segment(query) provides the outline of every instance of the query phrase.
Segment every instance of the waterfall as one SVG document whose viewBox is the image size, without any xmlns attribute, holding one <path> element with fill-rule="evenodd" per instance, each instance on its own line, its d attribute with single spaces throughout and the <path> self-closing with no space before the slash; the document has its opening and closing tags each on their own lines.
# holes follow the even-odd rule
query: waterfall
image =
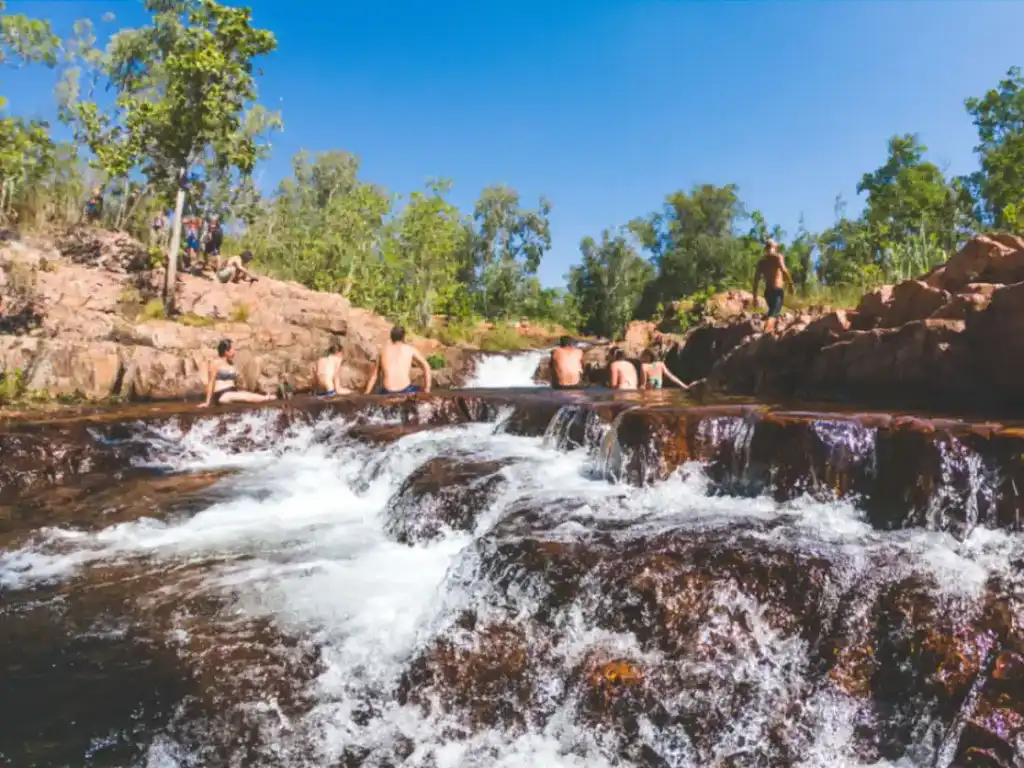
<svg viewBox="0 0 1024 768">
<path fill-rule="evenodd" d="M 531 350 L 517 353 L 482 353 L 476 358 L 475 367 L 472 375 L 466 383 L 465 388 L 493 389 L 538 387 L 547 386 L 534 381 L 534 375 L 541 360 L 549 354 L 549 350 Z"/>
<path fill-rule="evenodd" d="M 79 485 L 36 490 L 3 510 L 0 544 L 0 662 L 14 706 L 0 735 L 0 755 L 17 765 L 314 766 L 689 768 L 711 765 L 800 765 L 808 768 L 966 765 L 979 747 L 1020 762 L 1020 629 L 1024 614 L 1024 533 L 997 526 L 987 510 L 1011 489 L 979 443 L 921 432 L 920 452 L 910 457 L 904 435 L 833 418 L 696 415 L 672 434 L 664 409 L 616 411 L 573 403 L 525 437 L 466 420 L 467 409 L 447 405 L 488 395 L 459 393 L 387 412 L 321 404 L 311 416 L 297 405 L 117 427 L 148 450 L 125 477 L 83 471 Z M 642 486 L 623 482 L 630 446 L 641 446 L 651 462 L 676 437 L 671 458 L 688 469 Z M 720 493 L 715 477 L 761 477 L 765 493 L 743 496 Z M 863 511 L 881 496 L 900 507 L 877 524 Z M 97 422 L 95 451 L 112 450 L 104 425 Z M 964 524 L 950 536 L 943 522 L 953 511 Z"/>
</svg>

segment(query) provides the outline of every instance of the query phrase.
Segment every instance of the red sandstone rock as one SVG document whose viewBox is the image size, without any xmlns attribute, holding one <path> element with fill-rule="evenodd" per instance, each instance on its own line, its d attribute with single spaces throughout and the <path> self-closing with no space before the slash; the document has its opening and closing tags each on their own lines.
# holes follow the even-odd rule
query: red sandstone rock
<svg viewBox="0 0 1024 768">
<path fill-rule="evenodd" d="M 888 307 L 878 323 L 883 328 L 894 328 L 916 320 L 920 320 L 930 316 L 948 303 L 951 297 L 946 291 L 932 287 L 921 281 L 909 280 L 894 286 Z"/>
<path fill-rule="evenodd" d="M 344 350 L 343 385 L 352 388 L 364 386 L 376 348 L 385 340 L 391 324 L 370 312 L 353 307 L 340 295 L 309 290 L 297 284 L 263 278 L 252 284 L 222 284 L 207 277 L 180 275 L 175 303 L 182 316 L 174 320 L 158 318 L 140 322 L 132 317 L 140 313 L 145 299 L 158 297 L 162 273 L 134 272 L 140 246 L 125 235 L 85 229 L 57 242 L 79 264 L 70 262 L 29 242 L 4 243 L 0 251 L 0 266 L 17 277 L 0 290 L 28 292 L 39 318 L 39 328 L 28 335 L 0 335 L 0 364 L 3 370 L 21 369 L 27 386 L 54 395 L 81 395 L 94 400 L 114 394 L 153 398 L 177 398 L 202 392 L 206 363 L 214 358 L 217 341 L 226 337 L 235 341 L 245 386 L 270 392 L 283 377 L 299 390 L 310 385 L 312 361 L 337 340 Z"/>
<path fill-rule="evenodd" d="M 1024 251 L 1017 246 L 1015 238 L 1000 235 L 996 238 L 985 236 L 975 236 L 956 254 L 944 265 L 923 278 L 931 286 L 951 291 L 959 291 L 972 282 L 1013 283 L 1024 280 Z"/>
<path fill-rule="evenodd" d="M 877 324 L 886 312 L 892 299 L 893 285 L 884 285 L 863 296 L 856 309 L 859 316 L 873 321 L 871 327 Z"/>
</svg>

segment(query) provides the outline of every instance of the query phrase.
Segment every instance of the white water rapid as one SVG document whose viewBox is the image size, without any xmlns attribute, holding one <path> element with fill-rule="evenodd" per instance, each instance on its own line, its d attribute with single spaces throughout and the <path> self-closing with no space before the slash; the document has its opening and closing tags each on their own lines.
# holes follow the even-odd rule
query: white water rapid
<svg viewBox="0 0 1024 768">
<path fill-rule="evenodd" d="M 593 447 L 559 451 L 557 434 L 537 439 L 504 434 L 501 424 L 482 423 L 414 432 L 386 446 L 369 447 L 346 436 L 351 424 L 336 416 L 276 434 L 266 414 L 253 413 L 225 428 L 212 417 L 183 432 L 169 427 L 145 437 L 159 448 L 156 462 L 175 474 L 229 469 L 202 508 L 97 525 L 43 527 L 6 541 L 0 553 L 0 593 L 9 598 L 42 589 L 35 605 L 68 599 L 104 583 L 131 578 L 140 591 L 116 602 L 128 614 L 96 622 L 82 632 L 124 633 L 132 623 L 145 622 L 153 643 L 168 643 L 210 691 L 226 691 L 211 715 L 181 706 L 160 732 L 143 734 L 145 768 L 234 765 L 447 768 L 490 766 L 505 768 L 644 766 L 768 765 L 758 758 L 781 731 L 805 767 L 950 765 L 932 725 L 921 721 L 905 757 L 861 763 L 855 755 L 856 730 L 873 727 L 877 715 L 865 700 L 812 680 L 806 636 L 781 630 L 747 593 L 723 590 L 704 630 L 716 655 L 682 665 L 697 685 L 659 701 L 665 711 L 725 718 L 712 743 L 694 744 L 679 727 L 664 728 L 640 710 L 633 739 L 649 750 L 626 760 L 615 752 L 622 734 L 586 720 L 571 672 L 596 650 L 658 666 L 664 651 L 595 618 L 608 608 L 596 586 L 583 580 L 578 592 L 555 600 L 541 574 L 520 572 L 511 564 L 496 571 L 489 558 L 517 536 L 507 519 L 516 508 L 552 508 L 547 538 L 568 543 L 586 540 L 595 524 L 625 547 L 633 536 L 680 529 L 707 535 L 758 525 L 752 536 L 766 545 L 833 563 L 837 581 L 823 599 L 837 601 L 851 589 L 870 595 L 898 579 L 921 577 L 935 583 L 941 604 L 963 611 L 990 577 L 1014 578 L 1011 562 L 1023 553 L 1020 537 L 978 527 L 962 543 L 947 534 L 918 530 L 877 532 L 853 504 L 714 496 L 700 467 L 690 464 L 667 481 L 642 489 L 595 479 Z M 556 629 L 526 671 L 539 679 L 529 701 L 512 704 L 545 714 L 512 727 L 486 722 L 470 729 L 442 710 L 400 703 L 401 682 L 412 660 L 442 636 L 461 637 L 454 625 L 466 611 L 501 622 L 534 615 L 543 603 Z M 499 461 L 505 484 L 477 519 L 472 533 L 448 531 L 429 543 L 398 544 L 386 532 L 389 502 L 413 471 L 433 458 Z M 525 386 L 542 352 L 483 358 L 472 386 Z M 216 662 L 216 650 L 252 622 L 289 641 L 276 644 L 242 643 L 238 655 Z M 730 639 L 729 617 L 741 617 L 750 634 Z M 301 654 L 319 655 L 318 663 L 295 661 Z M 298 666 L 274 667 L 278 656 Z M 303 679 L 280 669 L 306 670 Z"/>
<path fill-rule="evenodd" d="M 540 362 L 550 352 L 546 350 L 533 350 L 522 352 L 481 354 L 476 360 L 476 366 L 471 377 L 466 381 L 465 388 L 519 388 L 548 386 L 534 381 L 534 375 Z"/>
</svg>

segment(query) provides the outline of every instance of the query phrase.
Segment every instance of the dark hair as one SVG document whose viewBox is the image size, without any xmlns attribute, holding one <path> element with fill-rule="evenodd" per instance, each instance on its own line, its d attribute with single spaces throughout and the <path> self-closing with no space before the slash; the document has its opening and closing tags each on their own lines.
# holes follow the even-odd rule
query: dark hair
<svg viewBox="0 0 1024 768">
<path fill-rule="evenodd" d="M 396 325 L 392 329 L 390 333 L 390 337 L 391 341 L 396 343 L 405 340 L 405 329 L 401 326 Z"/>
<path fill-rule="evenodd" d="M 655 362 L 657 358 L 655 353 L 652 349 L 648 348 L 641 353 L 641 362 L 651 363 Z"/>
<path fill-rule="evenodd" d="M 240 254 L 240 258 L 241 258 L 243 262 L 247 262 L 253 260 L 253 255 L 250 250 L 245 250 Z"/>
<path fill-rule="evenodd" d="M 559 340 L 559 346 L 564 347 L 568 347 L 572 345 L 572 339 L 568 336 L 561 336 Z"/>
<path fill-rule="evenodd" d="M 233 347 L 233 342 L 228 339 L 222 339 L 218 344 L 217 349 L 219 357 L 224 357 L 229 350 Z"/>
<path fill-rule="evenodd" d="M 616 347 L 611 350 L 610 355 L 611 360 L 616 362 L 625 359 L 625 352 L 620 348 Z"/>
<path fill-rule="evenodd" d="M 328 355 L 332 355 L 336 354 L 341 351 L 339 345 L 335 344 L 331 344 L 328 349 L 327 352 Z"/>
</svg>

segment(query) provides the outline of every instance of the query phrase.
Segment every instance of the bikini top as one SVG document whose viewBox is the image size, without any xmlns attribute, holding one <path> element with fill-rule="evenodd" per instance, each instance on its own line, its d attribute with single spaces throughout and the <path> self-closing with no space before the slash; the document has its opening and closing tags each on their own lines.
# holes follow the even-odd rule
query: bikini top
<svg viewBox="0 0 1024 768">
<path fill-rule="evenodd" d="M 234 369 L 226 368 L 218 370 L 215 375 L 216 380 L 235 380 L 238 374 Z"/>
</svg>

